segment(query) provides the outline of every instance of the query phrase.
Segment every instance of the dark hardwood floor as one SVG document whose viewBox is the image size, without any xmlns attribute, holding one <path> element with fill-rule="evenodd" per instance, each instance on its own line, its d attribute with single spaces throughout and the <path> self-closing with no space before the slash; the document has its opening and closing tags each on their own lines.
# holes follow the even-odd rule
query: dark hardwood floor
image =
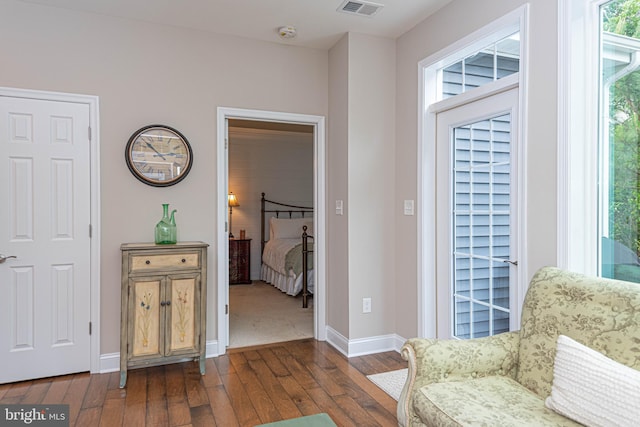
<svg viewBox="0 0 640 427">
<path fill-rule="evenodd" d="M 206 360 L 206 375 L 200 376 L 197 363 L 188 362 L 138 369 L 129 371 L 126 388 L 119 389 L 119 372 L 91 375 L 86 373 L 0 385 L 0 404 L 69 404 L 70 426 L 86 427 L 95 426 L 250 426 L 324 412 L 328 413 L 338 426 L 396 426 L 396 401 L 367 379 L 366 375 L 403 368 L 407 365 L 395 351 L 348 359 L 324 342 L 308 339 L 299 341 L 235 350 L 223 356 Z"/>
</svg>

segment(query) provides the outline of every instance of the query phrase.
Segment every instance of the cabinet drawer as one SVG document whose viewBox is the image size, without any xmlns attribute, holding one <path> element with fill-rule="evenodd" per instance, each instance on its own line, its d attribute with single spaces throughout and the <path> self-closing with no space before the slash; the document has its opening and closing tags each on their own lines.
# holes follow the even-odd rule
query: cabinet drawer
<svg viewBox="0 0 640 427">
<path fill-rule="evenodd" d="M 132 255 L 130 259 L 130 271 L 145 271 L 169 268 L 173 269 L 192 268 L 199 268 L 199 252 L 194 252 L 192 253 L 173 254 L 143 255 Z"/>
</svg>

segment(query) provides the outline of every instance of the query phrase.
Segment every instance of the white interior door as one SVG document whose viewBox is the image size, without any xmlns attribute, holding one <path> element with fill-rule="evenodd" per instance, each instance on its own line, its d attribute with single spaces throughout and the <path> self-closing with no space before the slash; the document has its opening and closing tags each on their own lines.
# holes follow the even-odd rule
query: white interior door
<svg viewBox="0 0 640 427">
<path fill-rule="evenodd" d="M 7 257 L 0 265 L 0 286 L 3 296 L 0 301 L 0 383 L 86 371 L 90 370 L 90 235 L 90 173 L 89 106 L 85 104 L 0 96 L 0 159 L 2 163 L 0 182 L 0 253 Z"/>
<path fill-rule="evenodd" d="M 219 310 L 222 305 L 224 306 L 224 346 L 225 350 L 229 346 L 230 338 L 230 316 L 229 293 L 229 248 L 228 239 L 231 232 L 229 222 L 230 219 L 228 215 L 225 220 L 226 225 L 225 230 L 225 241 L 228 243 L 224 246 L 225 262 L 224 281 L 218 284 L 224 288 L 223 294 L 224 298 L 221 305 L 219 303 Z M 225 204 L 228 204 L 228 196 L 229 192 L 228 183 L 229 169 L 228 164 L 229 142 L 229 119 L 225 117 L 224 120 L 224 137 L 225 145 L 224 168 L 224 184 L 225 192 L 221 195 L 224 200 Z M 225 212 L 229 212 L 229 209 L 225 209 Z"/>
<path fill-rule="evenodd" d="M 473 338 L 491 335 L 510 330 L 511 305 L 517 288 L 515 271 L 517 256 L 516 228 L 517 214 L 516 180 L 518 87 L 438 113 L 436 118 L 437 184 L 436 242 L 437 262 L 437 333 L 440 338 Z"/>
</svg>

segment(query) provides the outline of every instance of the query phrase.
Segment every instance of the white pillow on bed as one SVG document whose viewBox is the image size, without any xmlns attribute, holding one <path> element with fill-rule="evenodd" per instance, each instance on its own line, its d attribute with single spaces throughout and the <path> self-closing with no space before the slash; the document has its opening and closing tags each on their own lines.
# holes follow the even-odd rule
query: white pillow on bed
<svg viewBox="0 0 640 427">
<path fill-rule="evenodd" d="M 545 401 L 546 407 L 586 426 L 626 426 L 636 425 L 640 419 L 640 371 L 619 363 L 592 349 L 583 345 L 564 335 L 559 335 L 557 343 L 557 350 L 554 366 L 554 375 L 551 394 Z"/>
<path fill-rule="evenodd" d="M 301 238 L 303 231 L 304 224 L 308 227 L 307 234 L 312 235 L 313 227 L 313 220 L 309 218 L 303 218 L 285 219 L 272 217 L 269 222 L 270 226 L 270 238 L 275 239 L 282 239 Z"/>
</svg>

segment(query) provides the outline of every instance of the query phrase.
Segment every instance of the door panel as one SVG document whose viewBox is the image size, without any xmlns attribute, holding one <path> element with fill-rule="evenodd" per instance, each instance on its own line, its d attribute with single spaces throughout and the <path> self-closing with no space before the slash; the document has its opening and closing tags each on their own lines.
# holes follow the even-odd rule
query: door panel
<svg viewBox="0 0 640 427">
<path fill-rule="evenodd" d="M 197 335 L 198 331 L 196 319 L 199 319 L 199 309 L 195 303 L 201 299 L 194 294 L 199 287 L 197 283 L 200 277 L 190 277 L 188 278 L 170 278 L 170 315 L 168 319 L 168 323 L 170 331 L 169 344 L 167 351 L 167 355 L 172 355 L 184 350 L 193 351 L 196 347 L 198 340 Z"/>
<path fill-rule="evenodd" d="M 517 216 L 517 199 L 515 194 L 517 173 L 514 160 L 517 146 L 515 125 L 517 116 L 518 92 L 516 88 L 448 110 L 437 115 L 437 247 L 437 301 L 438 337 L 467 339 L 491 335 L 509 330 L 510 291 L 516 287 L 513 261 L 517 259 L 517 244 L 514 233 Z"/>
<path fill-rule="evenodd" d="M 163 310 L 161 311 L 162 292 L 161 288 L 165 279 L 163 277 L 155 279 L 136 279 L 130 281 L 130 291 L 133 295 L 130 301 L 129 313 L 132 314 L 133 322 L 129 325 L 134 331 L 128 335 L 134 340 L 131 344 L 132 352 L 131 358 L 150 357 L 155 357 L 163 355 L 163 346 L 161 329 Z"/>
<path fill-rule="evenodd" d="M 69 102 L 58 102 L 2 96 L 0 100 L 0 163 L 5 166 L 0 168 L 0 254 L 16 256 L 0 264 L 0 288 L 7 297 L 0 299 L 0 383 L 85 371 L 90 369 L 89 323 L 90 319 L 90 186 L 89 105 Z"/>
</svg>

